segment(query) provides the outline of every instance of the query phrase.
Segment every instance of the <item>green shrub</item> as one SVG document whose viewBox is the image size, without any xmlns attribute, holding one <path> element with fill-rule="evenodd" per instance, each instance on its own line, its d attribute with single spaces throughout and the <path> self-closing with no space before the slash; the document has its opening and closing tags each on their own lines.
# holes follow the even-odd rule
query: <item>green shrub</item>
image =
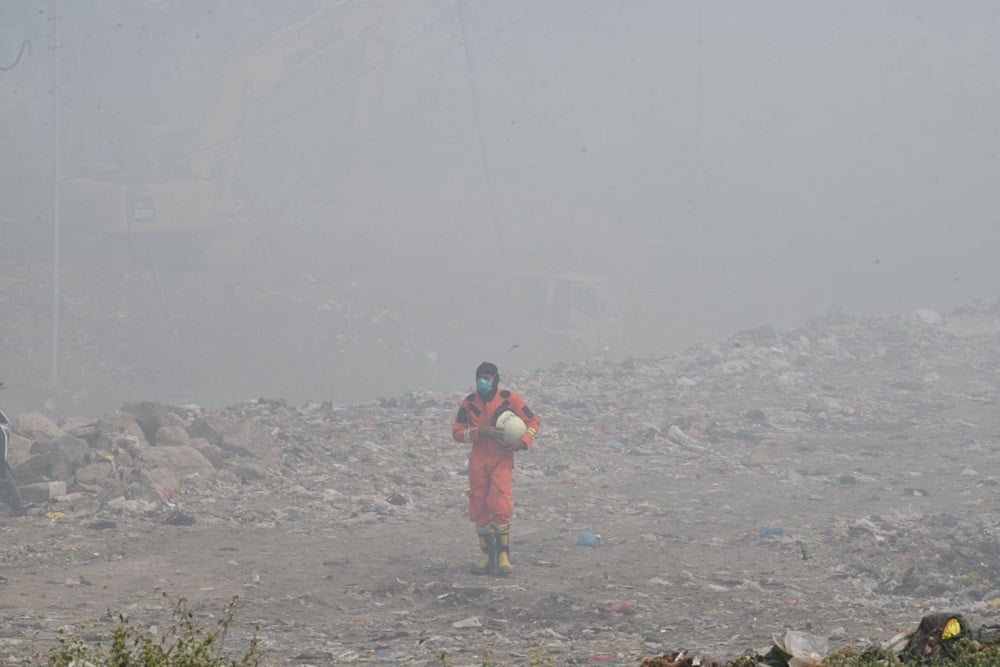
<svg viewBox="0 0 1000 667">
<path fill-rule="evenodd" d="M 101 641 L 89 642 L 82 637 L 60 632 L 58 646 L 49 652 L 47 663 L 52 667 L 125 667 L 139 665 L 146 667 L 257 667 L 264 652 L 255 633 L 248 650 L 238 659 L 230 659 L 223 656 L 223 645 L 234 616 L 238 597 L 234 597 L 227 606 L 214 631 L 207 630 L 195 624 L 194 615 L 187 608 L 185 598 L 180 597 L 174 607 L 169 628 L 158 641 L 139 628 L 123 614 L 109 611 L 109 615 L 118 619 L 118 626 L 111 632 L 110 645 L 104 646 Z"/>
<path fill-rule="evenodd" d="M 995 645 L 984 645 L 970 639 L 959 640 L 953 649 L 951 657 L 939 657 L 921 661 L 905 661 L 879 647 L 870 647 L 860 652 L 850 649 L 845 649 L 826 656 L 822 663 L 826 667 L 993 667 L 1000 665 L 1000 656 Z"/>
</svg>

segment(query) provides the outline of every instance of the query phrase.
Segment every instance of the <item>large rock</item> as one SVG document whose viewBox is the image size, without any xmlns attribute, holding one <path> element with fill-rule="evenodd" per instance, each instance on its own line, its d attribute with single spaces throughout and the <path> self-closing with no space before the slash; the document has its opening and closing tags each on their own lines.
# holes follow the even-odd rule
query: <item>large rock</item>
<svg viewBox="0 0 1000 667">
<path fill-rule="evenodd" d="M 64 431 L 54 422 L 49 418 L 43 414 L 38 412 L 28 412 L 17 418 L 15 426 L 16 430 L 28 436 L 33 440 L 44 439 L 52 439 L 64 435 Z"/>
<path fill-rule="evenodd" d="M 191 439 L 190 445 L 203 454 L 213 465 L 217 469 L 225 466 L 225 461 L 223 457 L 221 448 L 212 444 L 207 440 L 203 438 L 196 437 Z"/>
<path fill-rule="evenodd" d="M 83 466 L 76 471 L 75 477 L 77 484 L 91 485 L 100 483 L 109 478 L 114 473 L 114 468 L 110 461 L 104 460 L 100 460 Z"/>
<path fill-rule="evenodd" d="M 142 428 L 133 415 L 122 410 L 119 410 L 101 418 L 98 423 L 98 430 L 102 437 L 109 441 L 113 441 L 113 437 L 118 434 L 134 436 L 140 444 L 148 444 L 148 440 Z"/>
<path fill-rule="evenodd" d="M 38 482 L 47 482 L 50 478 L 50 469 L 48 456 L 44 454 L 32 454 L 27 458 L 22 460 L 12 467 L 14 477 L 18 484 L 28 484 Z"/>
<path fill-rule="evenodd" d="M 30 456 L 29 451 L 33 441 L 16 433 L 13 433 L 8 443 L 7 458 L 8 463 L 13 467 L 25 460 Z"/>
<path fill-rule="evenodd" d="M 65 496 L 67 492 L 67 486 L 65 482 L 61 481 L 46 481 L 27 484 L 23 486 L 19 485 L 18 490 L 23 502 L 30 503 L 43 503 L 55 498 Z"/>
<path fill-rule="evenodd" d="M 189 422 L 183 417 L 172 409 L 168 409 L 167 413 L 164 420 L 164 426 L 171 426 L 175 427 L 186 428 Z"/>
<path fill-rule="evenodd" d="M 192 422 L 187 430 L 189 434 L 192 438 L 203 438 L 213 445 L 217 446 L 221 445 L 223 441 L 223 437 L 219 431 L 205 418 L 200 418 Z"/>
<path fill-rule="evenodd" d="M 168 424 L 168 411 L 166 407 L 159 403 L 151 401 L 143 401 L 124 405 L 122 410 L 132 416 L 143 432 L 147 441 L 151 444 L 155 443 L 155 434 L 160 427 Z"/>
<path fill-rule="evenodd" d="M 144 437 L 138 437 L 134 435 L 116 435 L 104 448 L 112 451 L 119 450 L 126 452 L 133 457 L 141 457 L 142 453 L 151 448 Z"/>
<path fill-rule="evenodd" d="M 144 462 L 149 464 L 148 468 L 165 468 L 172 471 L 180 478 L 196 474 L 204 476 L 208 476 L 214 473 L 215 469 L 211 462 L 200 452 L 191 446 L 179 445 L 168 445 L 149 448 L 143 452 L 141 457 Z"/>
<path fill-rule="evenodd" d="M 176 492 L 179 485 L 179 480 L 176 474 L 170 469 L 159 467 L 160 468 L 143 469 L 140 474 L 140 482 L 147 490 L 151 490 L 157 492 L 155 494 L 147 492 L 153 499 L 157 495 L 165 500 L 171 500 L 171 495 Z"/>
<path fill-rule="evenodd" d="M 72 481 L 76 470 L 84 464 L 89 457 L 91 447 L 84 441 L 71 435 L 63 435 L 52 439 L 35 441 L 30 448 L 31 454 L 43 456 L 47 462 L 49 479 L 55 480 Z"/>
<path fill-rule="evenodd" d="M 175 425 L 163 425 L 156 431 L 154 443 L 158 447 L 173 445 L 190 445 L 192 440 L 183 426 Z"/>
</svg>

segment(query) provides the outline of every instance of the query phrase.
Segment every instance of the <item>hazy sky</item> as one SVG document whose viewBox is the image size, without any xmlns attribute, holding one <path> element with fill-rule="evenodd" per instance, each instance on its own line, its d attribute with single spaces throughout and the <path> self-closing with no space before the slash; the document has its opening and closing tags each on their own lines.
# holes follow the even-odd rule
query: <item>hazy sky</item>
<svg viewBox="0 0 1000 667">
<path fill-rule="evenodd" d="M 269 234 L 269 263 L 312 279 L 303 309 L 315 308 L 327 286 L 343 300 L 344 286 L 374 311 L 392 310 L 415 353 L 437 355 L 432 384 L 464 383 L 471 367 L 507 343 L 531 341 L 539 322 L 518 308 L 519 291 L 502 283 L 569 270 L 610 279 L 627 318 L 630 352 L 668 352 L 765 323 L 788 329 L 835 305 L 861 313 L 898 313 L 921 307 L 947 309 L 998 295 L 1000 96 L 1000 4 L 988 2 L 830 2 L 496 1 L 343 3 L 344 24 L 316 43 L 336 45 L 314 64 L 295 70 L 287 62 L 302 55 L 293 39 L 276 47 L 274 58 L 253 60 L 278 32 L 328 2 L 133 2 L 61 3 L 61 143 L 64 179 L 88 164 L 126 162 L 142 126 L 156 125 L 186 137 L 176 152 L 205 156 L 205 142 L 218 143 L 238 190 Z M 5 155 L 24 156 L 0 168 L 0 189 L 19 215 L 0 218 L 6 236 L 22 234 L 17 221 L 48 216 L 51 198 L 49 1 L 0 4 L 0 66 L 12 64 L 24 39 L 32 44 L 15 67 L 0 72 L 0 135 Z M 303 399 L 322 390 L 319 379 L 274 375 L 275 392 Z M 236 109 L 231 129 L 204 137 L 205 120 L 218 108 Z M 287 64 L 265 85 L 239 83 L 249 62 L 259 74 L 270 61 Z M 360 18 L 370 5 L 388 14 L 384 23 Z M 221 100 L 235 81 L 247 94 Z M 553 360 L 527 351 L 524 364 Z"/>
<path fill-rule="evenodd" d="M 544 239 L 538 246 L 529 240 L 516 252 L 542 262 L 582 264 L 613 277 L 634 296 L 637 342 L 647 348 L 723 336 L 735 328 L 767 323 L 788 327 L 834 304 L 870 312 L 902 312 L 918 306 L 945 308 L 996 295 L 1000 280 L 991 258 L 1000 236 L 996 194 L 1000 140 L 999 7 L 990 3 L 664 3 L 527 3 L 482 3 L 466 13 L 487 149 L 505 238 Z M 475 180 L 477 155 L 463 97 L 467 84 L 452 20 L 445 20 L 435 33 L 412 43 L 412 70 L 437 68 L 438 86 L 459 91 L 457 97 L 434 96 L 441 105 L 425 116 L 445 115 L 465 141 L 415 147 Z M 403 126 L 398 143 L 426 135 Z"/>
</svg>

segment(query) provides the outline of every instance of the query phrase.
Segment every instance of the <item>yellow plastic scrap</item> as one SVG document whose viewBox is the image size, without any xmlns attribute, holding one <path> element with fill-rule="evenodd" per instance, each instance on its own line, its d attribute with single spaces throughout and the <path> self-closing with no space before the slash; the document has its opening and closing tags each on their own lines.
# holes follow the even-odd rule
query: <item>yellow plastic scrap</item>
<svg viewBox="0 0 1000 667">
<path fill-rule="evenodd" d="M 956 618 L 952 618 L 946 623 L 941 636 L 942 640 L 947 640 L 957 636 L 961 633 L 962 630 L 960 622 Z"/>
<path fill-rule="evenodd" d="M 54 520 L 68 516 L 66 513 L 57 511 L 52 512 L 46 512 L 44 517 Z"/>
</svg>

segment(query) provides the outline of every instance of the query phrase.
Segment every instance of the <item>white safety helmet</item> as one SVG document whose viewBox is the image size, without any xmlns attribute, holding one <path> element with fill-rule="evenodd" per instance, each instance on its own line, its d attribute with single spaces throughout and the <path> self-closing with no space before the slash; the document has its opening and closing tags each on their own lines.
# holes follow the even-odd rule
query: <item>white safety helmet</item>
<svg viewBox="0 0 1000 667">
<path fill-rule="evenodd" d="M 527 429 L 525 422 L 516 414 L 512 410 L 508 410 L 499 415 L 496 421 L 496 426 L 503 429 L 503 434 L 502 439 L 505 445 L 510 446 L 516 445 Z"/>
</svg>

